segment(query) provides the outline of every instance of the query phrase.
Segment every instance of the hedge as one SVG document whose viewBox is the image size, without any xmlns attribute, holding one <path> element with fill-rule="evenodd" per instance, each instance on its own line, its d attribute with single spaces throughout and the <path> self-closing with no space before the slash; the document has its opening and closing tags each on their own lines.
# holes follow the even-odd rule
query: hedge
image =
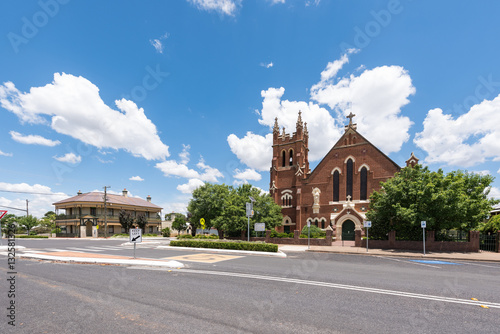
<svg viewBox="0 0 500 334">
<path fill-rule="evenodd" d="M 46 239 L 49 237 L 47 236 L 31 235 L 21 235 L 19 236 L 14 237 L 17 238 L 29 238 L 42 239 Z"/>
<path fill-rule="evenodd" d="M 170 245 L 176 247 L 182 247 L 205 248 L 225 249 L 242 250 L 256 251 L 271 252 L 278 252 L 278 245 L 274 244 L 266 243 L 244 242 L 233 242 L 217 241 L 195 240 L 189 239 L 187 240 L 175 240 L 170 242 Z"/>
</svg>

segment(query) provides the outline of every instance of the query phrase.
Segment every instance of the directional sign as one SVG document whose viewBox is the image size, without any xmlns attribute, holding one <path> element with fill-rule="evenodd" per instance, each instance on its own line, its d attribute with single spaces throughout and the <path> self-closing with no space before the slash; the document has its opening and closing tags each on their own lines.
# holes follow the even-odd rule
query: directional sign
<svg viewBox="0 0 500 334">
<path fill-rule="evenodd" d="M 265 223 L 255 223 L 254 228 L 255 231 L 258 232 L 265 231 Z"/>
<path fill-rule="evenodd" d="M 142 229 L 130 229 L 130 242 L 137 243 L 141 243 L 142 241 Z"/>
<path fill-rule="evenodd" d="M 252 203 L 246 203 L 246 216 L 248 217 L 252 217 L 253 215 L 253 207 Z"/>
<path fill-rule="evenodd" d="M 371 228 L 372 224 L 371 225 L 371 221 L 365 221 L 364 223 L 364 227 L 369 228 Z"/>
<path fill-rule="evenodd" d="M 8 211 L 6 210 L 0 210 L 0 218 L 1 220 Z"/>
<path fill-rule="evenodd" d="M 426 221 L 421 221 L 421 228 L 426 228 Z"/>
<path fill-rule="evenodd" d="M 97 224 L 96 229 L 99 229 L 99 225 L 98 226 Z"/>
<path fill-rule="evenodd" d="M 204 228 L 205 230 L 205 219 L 203 218 L 200 219 L 200 224 L 203 230 Z"/>
</svg>

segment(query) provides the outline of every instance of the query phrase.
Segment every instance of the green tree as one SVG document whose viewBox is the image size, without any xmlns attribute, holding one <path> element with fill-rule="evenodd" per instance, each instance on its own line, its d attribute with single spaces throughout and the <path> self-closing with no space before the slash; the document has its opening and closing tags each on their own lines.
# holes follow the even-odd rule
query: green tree
<svg viewBox="0 0 500 334">
<path fill-rule="evenodd" d="M 18 220 L 18 216 L 17 218 L 14 214 L 6 214 L 0 221 L 1 230 L 2 232 L 7 234 L 8 230 L 8 225 L 12 224 L 13 222 L 16 226 L 17 225 L 16 221 Z"/>
<path fill-rule="evenodd" d="M 27 234 L 29 235 L 30 230 L 34 227 L 38 225 L 39 223 L 37 218 L 32 216 L 33 215 L 27 215 L 29 216 L 22 217 L 19 222 L 19 225 L 27 230 Z"/>
<path fill-rule="evenodd" d="M 56 230 L 57 226 L 56 225 L 56 214 L 52 211 L 48 211 L 40 220 L 39 222 L 41 227 L 43 227 L 45 231 L 52 231 Z"/>
<path fill-rule="evenodd" d="M 143 233 L 144 235 L 146 231 L 146 227 L 148 223 L 148 222 L 147 218 L 145 214 L 141 214 L 137 216 L 134 221 L 137 226 L 141 229 L 142 229 Z"/>
<path fill-rule="evenodd" d="M 281 207 L 274 203 L 273 199 L 267 194 L 261 194 L 260 190 L 248 184 L 244 184 L 236 188 L 229 188 L 229 194 L 224 201 L 221 214 L 214 220 L 214 226 L 219 229 L 231 235 L 237 234 L 248 230 L 248 219 L 246 216 L 246 203 L 250 201 L 249 196 L 253 197 L 255 201 L 253 205 L 254 216 L 250 220 L 250 229 L 253 230 L 256 222 L 261 223 L 265 223 L 267 229 L 272 229 L 282 224 Z"/>
<path fill-rule="evenodd" d="M 482 232 L 486 232 L 484 233 L 491 232 L 496 232 L 500 231 L 500 215 L 496 215 L 491 218 L 485 223 L 480 224 L 479 229 Z"/>
<path fill-rule="evenodd" d="M 181 231 L 185 230 L 187 229 L 187 225 L 185 216 L 181 214 L 176 214 L 176 216 L 173 222 L 172 223 L 172 229 L 177 230 L 179 235 L 180 235 Z"/>
<path fill-rule="evenodd" d="M 392 178 L 382 183 L 381 191 L 375 191 L 370 198 L 370 209 L 367 213 L 367 219 L 373 222 L 370 232 L 370 236 L 376 238 L 384 238 L 389 231 L 394 230 L 399 238 L 416 240 L 421 239 L 422 232 L 420 226 L 420 221 L 426 220 L 428 230 L 457 229 L 470 230 L 476 228 L 480 221 L 484 220 L 491 208 L 497 202 L 487 198 L 493 177 L 459 171 L 451 172 L 445 175 L 441 169 L 434 173 L 427 168 L 417 164 L 414 168 L 408 167 L 404 168 Z"/>
<path fill-rule="evenodd" d="M 120 210 L 119 215 L 119 221 L 120 225 L 124 228 L 126 233 L 129 233 L 130 228 L 133 227 L 134 223 L 134 219 L 130 213 L 124 210 Z"/>
<path fill-rule="evenodd" d="M 193 235 L 200 226 L 200 219 L 205 218 L 205 226 L 210 229 L 213 225 L 213 221 L 222 214 L 224 203 L 229 194 L 231 187 L 224 184 L 220 185 L 216 184 L 206 183 L 204 185 L 194 190 L 192 197 L 188 205 L 188 211 L 191 216 L 189 220 L 192 227 Z"/>
</svg>

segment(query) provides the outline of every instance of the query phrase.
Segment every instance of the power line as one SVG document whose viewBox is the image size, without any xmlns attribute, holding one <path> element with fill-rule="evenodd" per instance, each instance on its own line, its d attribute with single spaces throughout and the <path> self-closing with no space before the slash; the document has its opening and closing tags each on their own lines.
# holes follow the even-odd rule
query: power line
<svg viewBox="0 0 500 334">
<path fill-rule="evenodd" d="M 66 196 L 65 194 L 61 194 L 47 193 L 31 192 L 19 191 L 1 190 L 0 191 L 1 192 L 17 193 L 30 194 L 46 195 L 53 196 Z"/>
<path fill-rule="evenodd" d="M 26 212 L 27 211 L 26 209 L 22 209 L 6 206 L 4 206 L 0 205 L 0 207 L 2 207 L 12 209 Z"/>
</svg>

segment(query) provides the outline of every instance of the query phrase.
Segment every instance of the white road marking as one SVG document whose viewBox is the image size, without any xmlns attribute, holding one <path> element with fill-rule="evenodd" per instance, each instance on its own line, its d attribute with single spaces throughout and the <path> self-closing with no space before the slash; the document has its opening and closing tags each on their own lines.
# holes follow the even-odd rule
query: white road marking
<svg viewBox="0 0 500 334">
<path fill-rule="evenodd" d="M 84 251 L 96 252 L 100 252 L 103 250 L 95 250 L 84 248 L 68 247 L 67 246 L 67 250 L 71 250 Z"/>
<path fill-rule="evenodd" d="M 376 256 L 374 257 L 390 260 L 407 263 L 410 264 L 425 266 L 434 268 L 441 269 L 441 267 L 435 266 L 432 265 L 415 262 L 408 261 L 404 260 L 397 259 L 390 257 Z"/>
<path fill-rule="evenodd" d="M 44 249 L 39 251 L 45 251 L 60 252 L 65 252 L 68 250 L 64 249 L 59 249 L 47 248 L 49 249 Z"/>
<path fill-rule="evenodd" d="M 500 309 L 500 303 L 489 302 L 485 301 L 476 301 L 472 300 L 421 294 L 401 291 L 355 286 L 332 283 L 297 279 L 258 275 L 237 273 L 200 270 L 184 269 L 171 269 L 174 271 L 178 272 L 213 275 L 235 277 L 253 279 L 282 282 L 316 286 L 363 292 L 367 292 L 402 297 L 420 299 L 450 303 L 478 306 L 484 305 L 483 306 Z M 131 267 L 130 267 L 130 269 L 140 269 Z"/>
<path fill-rule="evenodd" d="M 479 266 L 484 267 L 500 269 L 500 266 L 492 266 L 481 264 L 466 262 L 456 261 L 454 262 L 461 263 L 471 265 Z"/>
<path fill-rule="evenodd" d="M 91 249 L 106 250 L 118 250 L 123 248 L 120 247 L 104 246 L 100 247 L 90 246 L 86 247 Z"/>
</svg>

